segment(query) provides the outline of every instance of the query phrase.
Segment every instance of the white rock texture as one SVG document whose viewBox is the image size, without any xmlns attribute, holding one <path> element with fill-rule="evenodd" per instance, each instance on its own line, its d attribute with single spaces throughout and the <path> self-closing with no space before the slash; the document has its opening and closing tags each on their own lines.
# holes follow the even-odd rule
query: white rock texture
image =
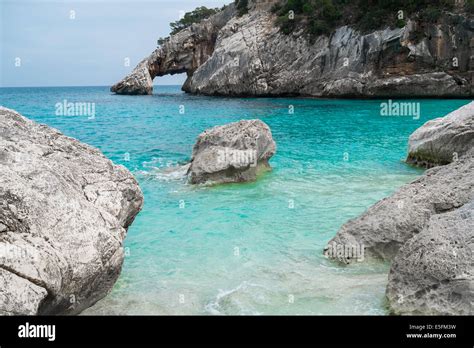
<svg viewBox="0 0 474 348">
<path fill-rule="evenodd" d="M 118 278 L 124 258 L 123 243 L 127 230 L 142 206 L 143 196 L 137 182 L 127 169 L 122 166 L 115 165 L 96 149 L 66 136 L 47 126 L 38 124 L 9 109 L 0 108 L 0 314 L 10 315 L 61 314 L 77 314 L 105 296 Z"/>
<path fill-rule="evenodd" d="M 189 181 L 193 184 L 211 183 L 216 184 L 225 183 L 255 181 L 260 171 L 271 168 L 268 161 L 276 153 L 276 146 L 269 127 L 260 120 L 244 120 L 237 122 L 215 127 L 205 131 L 199 135 L 193 149 L 192 159 L 188 172 Z"/>
</svg>

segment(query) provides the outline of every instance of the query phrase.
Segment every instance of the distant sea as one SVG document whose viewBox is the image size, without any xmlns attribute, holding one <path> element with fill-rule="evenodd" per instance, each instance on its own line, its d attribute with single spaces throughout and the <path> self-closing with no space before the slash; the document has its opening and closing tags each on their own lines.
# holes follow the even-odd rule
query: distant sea
<svg viewBox="0 0 474 348">
<path fill-rule="evenodd" d="M 194 96 L 182 93 L 179 86 L 157 86 L 152 96 L 122 96 L 110 94 L 108 87 L 0 88 L 0 104 L 13 109 L 36 121 L 57 128 L 67 135 L 99 148 L 110 159 L 129 168 L 137 178 L 145 195 L 145 206 L 128 232 L 125 244 L 126 257 L 121 276 L 110 294 L 84 314 L 386 314 L 384 295 L 389 265 L 374 261 L 342 267 L 329 261 L 322 255 L 324 246 L 347 220 L 356 217 L 371 205 L 422 174 L 422 170 L 404 164 L 409 134 L 428 120 L 445 115 L 465 104 L 469 100 L 409 100 L 420 104 L 420 117 L 402 116 L 382 116 L 380 104 L 388 100 L 342 100 L 229 98 Z M 199 133 L 212 126 L 258 117 L 270 126 L 279 149 L 271 161 L 273 170 L 252 183 L 208 187 L 187 185 L 181 165 L 189 160 L 194 142 Z M 96 116 L 57 114 L 57 103 L 84 102 L 94 106 Z"/>
</svg>

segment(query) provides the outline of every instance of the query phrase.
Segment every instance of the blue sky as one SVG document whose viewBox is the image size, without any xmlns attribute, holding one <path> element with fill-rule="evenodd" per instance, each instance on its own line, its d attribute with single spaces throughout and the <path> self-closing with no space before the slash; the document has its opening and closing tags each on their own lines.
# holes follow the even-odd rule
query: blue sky
<svg viewBox="0 0 474 348">
<path fill-rule="evenodd" d="M 157 39 L 168 35 L 170 22 L 177 20 L 183 11 L 187 12 L 199 6 L 220 7 L 233 1 L 231 0 L 104 0 L 100 1 L 84 0 L 79 1 L 55 0 L 0 0 L 0 65 L 0 86 L 5 87 L 36 86 L 81 86 L 110 85 L 116 82 L 133 69 L 136 64 L 155 49 Z M 182 84 L 185 78 L 183 74 L 156 78 L 154 83 L 163 84 Z M 125 66 L 126 57 L 130 59 L 130 66 Z"/>
</svg>

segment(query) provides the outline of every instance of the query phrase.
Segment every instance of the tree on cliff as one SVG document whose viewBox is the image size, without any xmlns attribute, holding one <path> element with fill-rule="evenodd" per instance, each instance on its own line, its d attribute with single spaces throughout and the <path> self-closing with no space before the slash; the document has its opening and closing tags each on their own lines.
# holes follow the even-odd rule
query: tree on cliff
<svg viewBox="0 0 474 348">
<path fill-rule="evenodd" d="M 247 13 L 248 13 L 248 0 L 235 0 L 234 2 L 236 6 L 237 10 L 238 16 L 242 16 Z"/>
<path fill-rule="evenodd" d="M 203 20 L 208 18 L 221 10 L 218 8 L 208 8 L 204 6 L 201 6 L 190 12 L 185 13 L 183 17 L 177 21 L 170 23 L 170 26 L 172 30 L 170 34 L 173 35 L 195 23 L 197 23 Z"/>
<path fill-rule="evenodd" d="M 170 23 L 171 30 L 170 35 L 173 35 L 184 29 L 189 28 L 192 24 L 201 22 L 203 20 L 208 18 L 218 12 L 222 10 L 225 6 L 221 9 L 217 8 L 208 8 L 204 6 L 201 6 L 190 12 L 185 13 L 182 18 L 174 22 Z M 160 46 L 164 44 L 169 37 L 161 37 L 157 40 L 157 44 Z"/>
</svg>

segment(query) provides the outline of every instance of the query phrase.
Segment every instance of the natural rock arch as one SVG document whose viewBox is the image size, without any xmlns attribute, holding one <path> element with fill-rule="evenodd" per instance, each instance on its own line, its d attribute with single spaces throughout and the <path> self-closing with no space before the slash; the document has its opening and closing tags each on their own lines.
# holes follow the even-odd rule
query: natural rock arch
<svg viewBox="0 0 474 348">
<path fill-rule="evenodd" d="M 119 82 L 111 87 L 111 91 L 120 94 L 143 95 L 148 94 L 152 94 L 153 88 L 153 79 L 158 76 L 172 75 L 186 72 L 188 77 L 182 88 L 185 90 L 191 77 L 196 69 L 206 62 L 213 53 L 219 30 L 235 15 L 235 9 L 233 5 L 229 5 L 225 9 L 213 16 L 189 27 L 166 39 L 164 43 L 159 47 L 148 57 L 142 60 L 135 68 L 132 72 Z"/>
</svg>

